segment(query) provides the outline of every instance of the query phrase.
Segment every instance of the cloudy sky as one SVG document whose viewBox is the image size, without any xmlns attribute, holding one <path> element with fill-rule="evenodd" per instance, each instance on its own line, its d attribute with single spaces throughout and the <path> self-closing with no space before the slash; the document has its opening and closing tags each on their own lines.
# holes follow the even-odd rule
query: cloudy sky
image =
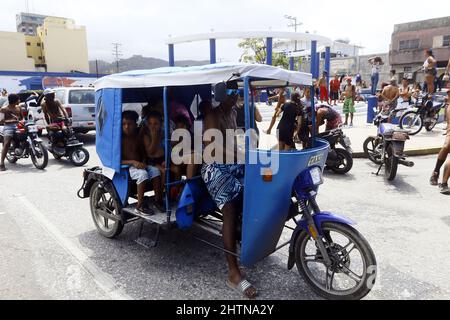
<svg viewBox="0 0 450 320">
<path fill-rule="evenodd" d="M 112 42 L 123 43 L 123 53 L 125 57 L 137 54 L 152 57 L 167 59 L 167 48 L 164 41 L 170 36 L 179 36 L 214 31 L 218 32 L 243 30 L 250 31 L 289 31 L 284 15 L 297 16 L 304 25 L 298 28 L 300 32 L 309 31 L 334 39 L 347 38 L 352 42 L 366 48 L 361 52 L 365 54 L 387 52 L 394 24 L 450 15 L 450 0 L 433 0 L 430 9 L 424 9 L 425 2 L 421 0 L 398 1 L 394 0 L 348 0 L 344 1 L 328 0 L 306 1 L 302 0 L 114 0 L 29 0 L 29 10 L 35 13 L 73 18 L 77 24 L 87 26 L 90 59 L 112 60 Z M 26 0 L 2 0 L 0 11 L 0 31 L 15 31 L 15 14 L 26 11 Z M 209 51 L 207 42 L 176 45 L 176 59 L 209 60 Z M 218 60 L 229 61 L 236 61 L 242 52 L 237 47 L 237 40 L 218 41 Z"/>
</svg>

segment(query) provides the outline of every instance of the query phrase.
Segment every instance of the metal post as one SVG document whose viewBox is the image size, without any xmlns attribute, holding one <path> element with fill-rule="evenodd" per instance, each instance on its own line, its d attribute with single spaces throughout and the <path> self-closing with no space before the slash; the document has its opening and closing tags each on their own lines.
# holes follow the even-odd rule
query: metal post
<svg viewBox="0 0 450 320">
<path fill-rule="evenodd" d="M 170 158 L 171 152 L 169 140 L 170 129 L 169 118 L 169 106 L 168 87 L 164 87 L 163 94 L 164 112 L 164 116 L 165 146 L 165 160 L 166 164 L 170 164 Z M 166 205 L 166 210 L 168 217 L 168 223 L 170 220 L 170 187 L 167 186 L 170 185 L 170 170 L 166 170 L 166 174 L 165 181 L 167 188 L 165 199 Z"/>
<path fill-rule="evenodd" d="M 273 38 L 269 37 L 267 39 L 267 46 L 266 44 L 267 50 L 267 62 L 266 60 L 267 65 L 272 65 L 273 63 Z"/>
<path fill-rule="evenodd" d="M 316 61 L 315 78 L 318 79 L 319 79 L 320 75 L 320 67 L 321 53 L 317 53 L 316 56 Z"/>
<path fill-rule="evenodd" d="M 330 81 L 330 70 L 331 52 L 331 47 L 327 46 L 325 49 L 325 70 L 327 73 L 327 84 L 328 92 L 330 92 L 330 87 L 329 89 Z"/>
<path fill-rule="evenodd" d="M 251 126 L 250 121 L 251 115 L 250 117 L 249 98 L 250 81 L 249 77 L 245 77 L 244 80 L 244 102 L 245 120 L 245 124 L 246 130 L 250 128 Z M 246 165 L 249 161 L 249 152 L 251 143 L 249 135 L 245 134 L 245 157 Z"/>
<path fill-rule="evenodd" d="M 290 57 L 290 70 L 293 71 L 294 71 L 295 67 L 295 62 L 294 57 Z"/>
<path fill-rule="evenodd" d="M 312 118 L 311 116 L 312 126 L 312 133 L 311 131 L 312 139 L 312 146 L 314 149 L 316 141 L 316 121 L 315 102 L 315 88 L 312 84 L 310 91 L 311 89 L 311 95 L 310 93 L 311 101 L 311 112 Z"/>
<path fill-rule="evenodd" d="M 174 47 L 174 44 L 169 44 L 169 65 L 170 67 L 174 67 L 175 65 Z"/>
<path fill-rule="evenodd" d="M 315 67 L 317 55 L 317 41 L 312 41 L 311 44 L 311 73 L 314 79 L 316 77 L 315 75 L 316 65 Z"/>
<path fill-rule="evenodd" d="M 210 63 L 212 64 L 216 64 L 216 39 L 210 39 Z"/>
</svg>

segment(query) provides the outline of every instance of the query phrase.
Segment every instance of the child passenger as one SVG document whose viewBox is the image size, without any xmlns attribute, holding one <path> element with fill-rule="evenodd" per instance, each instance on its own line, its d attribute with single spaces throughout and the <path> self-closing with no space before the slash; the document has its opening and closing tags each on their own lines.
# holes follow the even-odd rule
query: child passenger
<svg viewBox="0 0 450 320">
<path fill-rule="evenodd" d="M 155 194 L 155 205 L 158 210 L 163 211 L 163 199 L 160 172 L 156 167 L 145 164 L 145 152 L 139 137 L 137 123 L 139 116 L 135 111 L 125 111 L 122 115 L 122 129 L 123 133 L 122 142 L 122 165 L 130 166 L 129 172 L 132 180 L 137 182 L 138 200 L 136 209 L 136 213 L 142 215 L 150 215 L 154 213 L 144 207 L 144 197 L 148 181 L 152 182 Z"/>
</svg>

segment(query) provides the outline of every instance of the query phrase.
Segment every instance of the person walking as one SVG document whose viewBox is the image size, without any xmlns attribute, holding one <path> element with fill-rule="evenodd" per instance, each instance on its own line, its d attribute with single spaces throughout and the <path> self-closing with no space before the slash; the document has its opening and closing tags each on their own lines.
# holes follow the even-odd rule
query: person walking
<svg viewBox="0 0 450 320">
<path fill-rule="evenodd" d="M 334 106 L 337 106 L 337 101 L 339 100 L 340 92 L 340 84 L 339 77 L 336 73 L 335 78 L 330 81 L 330 105 L 332 105 L 334 100 Z"/>
</svg>

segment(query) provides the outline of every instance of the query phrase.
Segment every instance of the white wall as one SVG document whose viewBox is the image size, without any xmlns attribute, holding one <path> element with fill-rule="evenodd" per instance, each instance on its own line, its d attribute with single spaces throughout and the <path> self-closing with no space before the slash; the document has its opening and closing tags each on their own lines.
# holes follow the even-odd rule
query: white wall
<svg viewBox="0 0 450 320">
<path fill-rule="evenodd" d="M 0 71 L 35 71 L 34 59 L 27 57 L 26 42 L 25 35 L 20 33 L 14 32 L 6 32 L 0 31 Z"/>
</svg>

